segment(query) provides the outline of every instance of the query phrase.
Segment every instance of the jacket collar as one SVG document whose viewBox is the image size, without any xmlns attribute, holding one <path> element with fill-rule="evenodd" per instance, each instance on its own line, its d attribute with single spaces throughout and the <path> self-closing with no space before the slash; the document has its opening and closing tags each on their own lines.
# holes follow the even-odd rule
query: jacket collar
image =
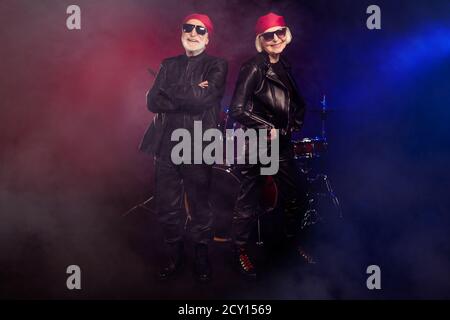
<svg viewBox="0 0 450 320">
<path fill-rule="evenodd" d="M 286 88 L 286 86 L 279 78 L 277 74 L 273 71 L 269 56 L 265 51 L 261 51 L 263 52 L 259 53 L 259 58 L 264 64 L 265 73 L 266 77 L 277 83 L 283 87 Z M 282 55 L 280 55 L 280 61 L 282 64 L 284 68 L 289 69 L 290 69 L 290 65 Z M 288 69 L 288 74 L 289 74 L 289 70 Z"/>
<path fill-rule="evenodd" d="M 269 55 L 264 51 L 263 51 L 257 55 L 259 55 L 259 60 L 261 61 L 268 67 L 271 65 Z M 280 61 L 283 64 L 284 68 L 289 69 L 291 69 L 291 65 L 285 57 L 281 53 L 280 58 L 279 62 Z"/>
<path fill-rule="evenodd" d="M 280 80 L 277 74 L 273 71 L 271 66 L 269 65 L 266 71 L 266 77 L 277 83 L 283 87 L 285 87 L 286 88 L 285 84 Z"/>
<path fill-rule="evenodd" d="M 199 61 L 203 59 L 203 58 L 207 56 L 206 51 L 205 49 L 203 52 L 195 56 L 189 57 L 185 54 L 182 55 L 182 56 L 185 60 L 194 61 Z"/>
</svg>

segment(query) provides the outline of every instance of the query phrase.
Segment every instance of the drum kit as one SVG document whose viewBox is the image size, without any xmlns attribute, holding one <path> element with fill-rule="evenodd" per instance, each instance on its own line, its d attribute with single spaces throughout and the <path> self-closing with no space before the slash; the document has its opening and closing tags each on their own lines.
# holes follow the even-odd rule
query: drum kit
<svg viewBox="0 0 450 320">
<path fill-rule="evenodd" d="M 316 137 L 308 137 L 292 140 L 294 158 L 300 174 L 306 174 L 308 183 L 308 207 L 302 218 L 300 228 L 303 229 L 322 221 L 326 220 L 320 209 L 319 203 L 325 199 L 330 200 L 338 218 L 342 218 L 342 212 L 339 200 L 332 188 L 329 177 L 321 171 L 317 172 L 313 170 L 315 162 L 326 155 L 328 148 L 328 144 L 326 132 L 326 122 L 328 114 L 333 110 L 327 108 L 326 96 L 320 101 L 321 107 L 307 111 L 314 113 L 319 113 L 321 118 L 321 135 Z M 211 198 L 215 217 L 215 241 L 229 241 L 231 236 L 230 232 L 234 203 L 238 195 L 241 178 L 238 168 L 231 165 L 214 165 L 213 170 L 212 186 L 211 190 L 215 190 Z M 278 205 L 278 188 L 272 176 L 266 176 L 261 199 L 264 212 L 257 220 L 257 244 L 262 245 L 260 220 L 267 214 L 274 212 Z M 239 128 L 239 124 L 233 121 L 224 113 L 221 119 L 221 130 Z"/>
<path fill-rule="evenodd" d="M 324 198 L 330 200 L 338 218 L 342 218 L 342 211 L 339 201 L 332 188 L 330 180 L 324 172 L 315 172 L 312 167 L 316 161 L 326 155 L 328 147 L 325 126 L 328 114 L 332 111 L 327 108 L 326 97 L 322 96 L 321 107 L 308 112 L 319 113 L 321 117 L 321 135 L 317 137 L 307 137 L 300 139 L 292 140 L 294 157 L 300 174 L 306 174 L 308 183 L 308 207 L 302 218 L 300 228 L 303 229 L 325 220 L 318 205 Z M 234 204 L 239 192 L 240 184 L 242 178 L 237 167 L 229 164 L 214 165 L 212 169 L 212 176 L 210 201 L 215 219 L 214 226 L 215 242 L 227 242 L 231 240 L 231 227 Z M 273 214 L 278 205 L 278 188 L 272 176 L 266 176 L 265 183 L 263 188 L 262 205 L 264 212 L 257 220 L 257 244 L 262 245 L 260 220 L 264 218 L 264 214 Z M 235 122 L 224 112 L 221 116 L 219 125 L 221 130 L 230 129 L 236 129 L 240 126 Z M 122 216 L 126 216 L 139 208 L 154 212 L 152 204 L 153 196 L 145 201 L 133 207 Z M 189 201 L 185 195 L 186 227 L 190 221 L 189 206 Z"/>
</svg>

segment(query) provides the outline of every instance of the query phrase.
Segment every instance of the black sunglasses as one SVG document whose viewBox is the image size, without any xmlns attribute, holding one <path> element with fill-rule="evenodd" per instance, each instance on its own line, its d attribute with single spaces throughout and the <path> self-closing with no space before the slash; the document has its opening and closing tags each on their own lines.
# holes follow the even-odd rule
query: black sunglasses
<svg viewBox="0 0 450 320">
<path fill-rule="evenodd" d="M 283 39 L 287 36 L 286 35 L 287 28 L 283 28 L 272 32 L 268 32 L 261 34 L 261 38 L 262 36 L 264 40 L 268 42 L 273 40 L 274 39 L 274 35 L 276 34 L 278 38 Z"/>
<path fill-rule="evenodd" d="M 205 27 L 201 26 L 199 26 L 191 24 L 183 24 L 182 28 L 183 32 L 188 33 L 193 32 L 191 31 L 195 28 L 197 34 L 201 35 L 205 35 L 207 33 L 207 29 Z"/>
</svg>

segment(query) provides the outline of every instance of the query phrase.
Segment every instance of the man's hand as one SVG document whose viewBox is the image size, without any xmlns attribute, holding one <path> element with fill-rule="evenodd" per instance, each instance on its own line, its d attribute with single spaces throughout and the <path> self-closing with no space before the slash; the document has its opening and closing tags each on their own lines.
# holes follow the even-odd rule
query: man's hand
<svg viewBox="0 0 450 320">
<path fill-rule="evenodd" d="M 207 88 L 208 86 L 208 81 L 204 81 L 198 84 L 198 86 L 200 86 L 202 88 Z"/>
</svg>

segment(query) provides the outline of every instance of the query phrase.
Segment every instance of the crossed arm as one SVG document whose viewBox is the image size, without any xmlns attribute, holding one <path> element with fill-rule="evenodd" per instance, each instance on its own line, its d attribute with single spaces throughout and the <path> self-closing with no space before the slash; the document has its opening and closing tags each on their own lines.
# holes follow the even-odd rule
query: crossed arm
<svg viewBox="0 0 450 320">
<path fill-rule="evenodd" d="M 181 84 L 183 85 L 175 84 L 167 85 L 167 68 L 163 63 L 152 88 L 147 95 L 147 106 L 150 111 L 156 113 L 167 113 L 186 112 L 195 114 L 203 112 L 205 109 L 215 105 L 215 101 L 220 101 L 224 93 L 227 71 L 227 63 L 223 60 L 217 60 L 211 67 L 204 80 L 198 84 Z"/>
</svg>

